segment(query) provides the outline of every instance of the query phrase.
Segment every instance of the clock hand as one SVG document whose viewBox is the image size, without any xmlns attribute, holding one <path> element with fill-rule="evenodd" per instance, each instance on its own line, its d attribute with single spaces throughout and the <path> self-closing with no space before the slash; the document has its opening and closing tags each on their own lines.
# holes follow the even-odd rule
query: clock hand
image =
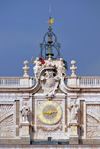
<svg viewBox="0 0 100 149">
<path fill-rule="evenodd" d="M 56 113 L 58 112 L 56 111 L 52 111 L 48 110 L 50 111 L 42 112 L 45 113 L 49 114 Z"/>
</svg>

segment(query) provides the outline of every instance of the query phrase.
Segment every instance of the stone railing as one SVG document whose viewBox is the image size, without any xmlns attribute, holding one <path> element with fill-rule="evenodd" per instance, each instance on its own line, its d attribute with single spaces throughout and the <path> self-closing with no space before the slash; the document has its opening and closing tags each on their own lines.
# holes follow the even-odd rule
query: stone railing
<svg viewBox="0 0 100 149">
<path fill-rule="evenodd" d="M 25 77 L 27 78 L 23 77 L 0 77 L 0 88 L 7 87 L 5 88 L 10 87 L 18 88 L 23 87 L 30 87 L 35 85 L 36 83 L 36 81 L 34 77 Z"/>
<path fill-rule="evenodd" d="M 87 86 L 91 87 L 92 86 L 96 87 L 100 87 L 100 77 L 81 77 L 79 80 L 80 86 L 84 86 L 82 87 Z"/>
<path fill-rule="evenodd" d="M 95 88 L 100 87 L 100 77 L 66 77 L 65 80 L 65 85 L 69 86 L 70 87 L 77 87 L 81 88 L 90 87 L 97 87 Z"/>
<path fill-rule="evenodd" d="M 16 88 L 27 87 L 31 87 L 35 85 L 36 83 L 36 79 L 33 77 L 0 77 L 0 88 L 4 88 L 2 87 L 8 88 L 12 87 Z M 70 77 L 66 77 L 65 80 L 65 85 L 69 87 L 76 87 L 80 88 L 91 87 L 100 87 L 100 77 L 74 77 L 68 76 Z"/>
</svg>

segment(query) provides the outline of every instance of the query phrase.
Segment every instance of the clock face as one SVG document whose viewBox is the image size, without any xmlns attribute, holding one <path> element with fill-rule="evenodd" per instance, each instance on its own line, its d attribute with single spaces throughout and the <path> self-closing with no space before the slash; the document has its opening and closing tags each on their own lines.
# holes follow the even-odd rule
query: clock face
<svg viewBox="0 0 100 149">
<path fill-rule="evenodd" d="M 42 103 L 39 107 L 38 112 L 38 116 L 41 121 L 42 122 L 46 124 L 54 124 L 58 122 L 61 118 L 62 114 L 62 110 L 60 106 L 57 102 L 53 101 L 46 101 Z"/>
</svg>

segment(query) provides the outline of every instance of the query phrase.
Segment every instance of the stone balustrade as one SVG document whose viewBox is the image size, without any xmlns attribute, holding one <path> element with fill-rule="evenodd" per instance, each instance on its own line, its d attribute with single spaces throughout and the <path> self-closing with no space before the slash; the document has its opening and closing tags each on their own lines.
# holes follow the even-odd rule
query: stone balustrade
<svg viewBox="0 0 100 149">
<path fill-rule="evenodd" d="M 23 77 L 0 77 L 0 88 L 7 87 L 5 88 L 9 87 L 7 88 L 12 87 L 17 88 L 26 87 L 30 87 L 35 85 L 36 83 L 36 79 L 33 77 L 25 77 L 27 78 Z M 81 88 L 90 87 L 98 87 L 99 89 L 100 85 L 100 77 L 74 77 L 68 76 L 70 77 L 66 77 L 65 80 L 65 85 L 69 87 L 77 87 Z"/>
<path fill-rule="evenodd" d="M 96 87 L 100 88 L 100 77 L 73 77 L 75 78 L 71 77 L 66 77 L 65 80 L 65 84 L 69 87 L 77 87 L 82 88 L 89 87 L 87 88 L 91 87 L 96 88 L 94 87 L 98 88 Z"/>
<path fill-rule="evenodd" d="M 79 79 L 80 87 L 100 87 L 100 77 L 82 77 L 80 78 Z"/>
<path fill-rule="evenodd" d="M 0 88 L 7 87 L 5 88 L 9 87 L 8 88 L 12 87 L 15 88 L 26 87 L 30 87 L 35 85 L 36 81 L 34 77 L 25 77 L 27 78 L 23 77 L 0 77 Z"/>
</svg>

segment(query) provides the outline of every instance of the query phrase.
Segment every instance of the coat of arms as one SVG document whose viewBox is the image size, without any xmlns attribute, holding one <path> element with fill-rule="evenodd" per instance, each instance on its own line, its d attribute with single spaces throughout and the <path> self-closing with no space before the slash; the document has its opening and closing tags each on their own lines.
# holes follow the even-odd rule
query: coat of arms
<svg viewBox="0 0 100 149">
<path fill-rule="evenodd" d="M 41 76 L 42 86 L 43 91 L 44 89 L 44 93 L 47 99 L 48 97 L 50 99 L 54 97 L 59 84 L 59 80 L 60 80 L 58 76 L 54 76 L 54 73 L 56 73 L 52 70 L 48 71 L 45 72 L 46 75 L 45 76 Z"/>
</svg>

